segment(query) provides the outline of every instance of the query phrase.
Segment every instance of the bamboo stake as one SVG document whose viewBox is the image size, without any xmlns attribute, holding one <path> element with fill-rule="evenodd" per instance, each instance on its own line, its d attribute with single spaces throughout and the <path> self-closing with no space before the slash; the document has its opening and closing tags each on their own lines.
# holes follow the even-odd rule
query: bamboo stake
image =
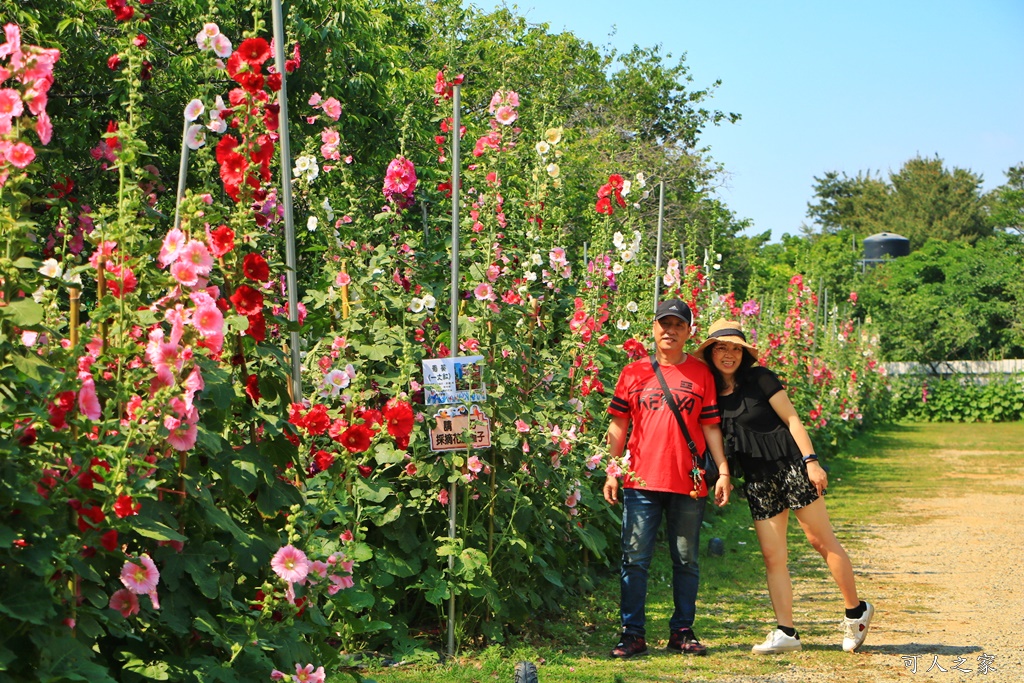
<svg viewBox="0 0 1024 683">
<path fill-rule="evenodd" d="M 451 306 L 450 351 L 451 357 L 455 358 L 458 352 L 458 328 L 459 306 L 458 286 L 459 272 L 459 211 L 460 181 L 460 137 L 458 133 L 460 129 L 461 86 L 456 84 L 453 88 L 453 128 L 455 132 L 452 136 L 452 187 L 451 268 Z M 457 476 L 453 476 L 453 480 L 450 484 L 449 501 L 449 535 L 454 540 L 457 534 Z M 448 612 L 448 654 L 451 658 L 455 652 L 455 593 L 452 589 L 449 599 Z M 454 572 L 454 556 L 450 554 L 448 563 L 450 575 Z"/>
</svg>

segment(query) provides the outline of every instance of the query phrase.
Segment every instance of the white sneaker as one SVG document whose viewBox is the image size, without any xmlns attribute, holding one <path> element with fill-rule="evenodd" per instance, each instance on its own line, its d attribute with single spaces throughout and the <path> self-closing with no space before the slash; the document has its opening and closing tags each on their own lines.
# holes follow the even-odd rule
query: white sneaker
<svg viewBox="0 0 1024 683">
<path fill-rule="evenodd" d="M 842 646 L 843 650 L 848 652 L 852 652 L 858 649 L 863 643 L 866 637 L 875 610 L 871 603 L 865 603 L 866 609 L 861 618 L 857 619 L 845 618 L 843 622 L 844 634 Z"/>
<path fill-rule="evenodd" d="M 788 652 L 792 652 L 801 650 L 801 643 L 799 639 L 788 635 L 779 629 L 776 629 L 770 633 L 764 643 L 754 646 L 751 651 L 755 654 L 774 654 Z"/>
</svg>

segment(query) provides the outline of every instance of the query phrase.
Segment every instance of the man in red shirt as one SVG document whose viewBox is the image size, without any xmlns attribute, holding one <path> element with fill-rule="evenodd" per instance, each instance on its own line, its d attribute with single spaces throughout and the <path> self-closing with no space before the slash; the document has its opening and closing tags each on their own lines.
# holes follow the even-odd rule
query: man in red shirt
<svg viewBox="0 0 1024 683">
<path fill-rule="evenodd" d="M 707 651 L 692 631 L 699 580 L 698 552 L 700 530 L 708 491 L 702 479 L 696 482 L 691 474 L 696 463 L 666 398 L 650 358 L 631 363 L 622 370 L 608 412 L 612 417 L 607 436 L 611 458 L 620 458 L 628 442 L 629 462 L 623 485 L 621 600 L 622 635 L 610 655 L 623 658 L 646 653 L 645 614 L 648 572 L 662 515 L 666 518 L 670 553 L 673 564 L 674 613 L 670 619 L 669 649 L 703 656 Z M 709 449 L 721 473 L 715 488 L 715 501 L 720 507 L 728 502 L 731 485 L 724 450 L 714 380 L 707 366 L 683 350 L 691 334 L 692 312 L 682 300 L 671 299 L 658 304 L 654 323 L 655 357 L 699 453 Z M 618 503 L 620 491 L 619 480 L 608 476 L 604 486 L 604 498 L 611 504 Z"/>
</svg>

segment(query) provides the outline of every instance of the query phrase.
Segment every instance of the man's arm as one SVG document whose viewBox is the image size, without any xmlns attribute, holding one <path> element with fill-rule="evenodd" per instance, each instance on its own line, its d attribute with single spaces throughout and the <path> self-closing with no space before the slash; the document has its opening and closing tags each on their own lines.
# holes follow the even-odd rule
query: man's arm
<svg viewBox="0 0 1024 683">
<path fill-rule="evenodd" d="M 624 451 L 629 425 L 629 418 L 622 416 L 613 416 L 607 432 L 607 441 L 610 459 L 619 459 Z M 604 497 L 609 504 L 617 504 L 619 484 L 617 477 L 607 476 L 603 489 Z"/>
</svg>

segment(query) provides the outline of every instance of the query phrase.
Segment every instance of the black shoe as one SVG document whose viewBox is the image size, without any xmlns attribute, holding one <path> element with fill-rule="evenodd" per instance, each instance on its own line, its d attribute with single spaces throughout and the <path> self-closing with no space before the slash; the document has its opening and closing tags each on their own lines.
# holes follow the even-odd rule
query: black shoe
<svg viewBox="0 0 1024 683">
<path fill-rule="evenodd" d="M 610 653 L 613 658 L 629 658 L 638 655 L 647 654 L 647 649 L 645 637 L 629 633 L 623 633 L 620 637 L 620 641 Z"/>
<path fill-rule="evenodd" d="M 671 632 L 669 642 L 666 648 L 687 654 L 702 656 L 707 654 L 707 648 L 702 644 L 699 641 L 691 628 L 682 628 Z"/>
</svg>

